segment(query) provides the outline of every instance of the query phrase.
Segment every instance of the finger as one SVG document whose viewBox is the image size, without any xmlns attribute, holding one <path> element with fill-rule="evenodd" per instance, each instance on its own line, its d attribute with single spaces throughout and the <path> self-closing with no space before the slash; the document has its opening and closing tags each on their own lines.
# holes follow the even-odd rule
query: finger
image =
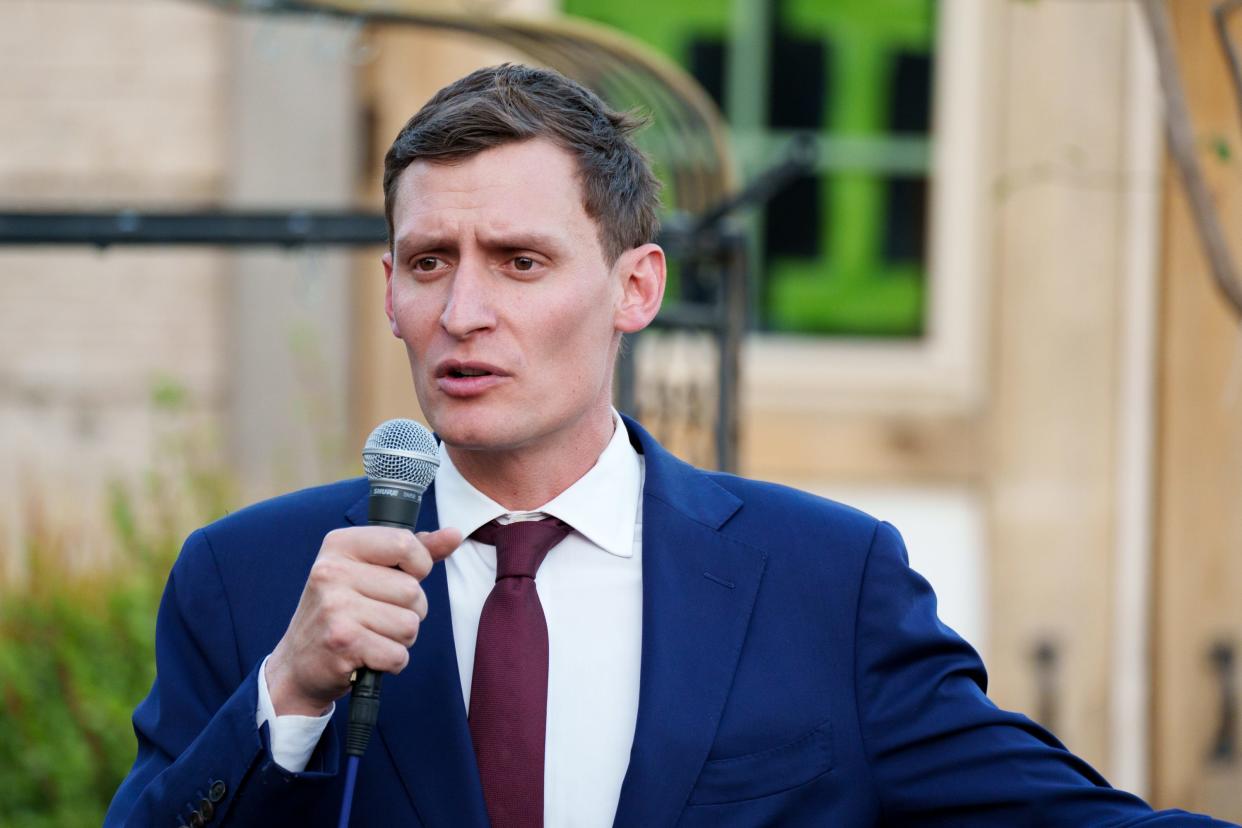
<svg viewBox="0 0 1242 828">
<path fill-rule="evenodd" d="M 323 643 L 325 648 L 323 666 L 334 682 L 348 681 L 349 674 L 362 666 L 382 672 L 395 672 L 402 668 L 408 656 L 406 644 L 372 629 L 368 624 L 384 626 L 383 622 L 377 621 L 378 613 L 371 613 L 365 621 L 357 618 L 333 623 L 325 633 Z M 359 602 L 369 600 L 358 597 Z M 387 607 L 392 605 L 375 605 Z"/>
<path fill-rule="evenodd" d="M 365 629 L 408 648 L 413 644 L 417 637 L 421 622 L 419 615 L 411 609 L 360 597 L 360 602 L 358 619 Z"/>
<path fill-rule="evenodd" d="M 421 617 L 426 618 L 428 604 L 425 593 L 418 579 L 403 570 L 367 564 L 357 564 L 358 574 L 351 578 L 351 585 L 356 592 L 368 598 L 414 611 Z"/>
<path fill-rule="evenodd" d="M 430 554 L 408 529 L 380 526 L 366 526 L 335 530 L 324 539 L 324 550 L 330 550 L 332 557 L 343 557 L 370 564 L 387 567 L 398 567 L 419 578 L 424 577 L 432 564 Z"/>
<path fill-rule="evenodd" d="M 461 545 L 462 537 L 461 531 L 454 528 L 447 528 L 429 532 L 423 532 L 416 535 L 407 535 L 401 545 L 402 557 L 393 564 L 413 576 L 421 580 L 428 575 L 434 563 L 446 558 Z"/>
<path fill-rule="evenodd" d="M 379 672 L 390 673 L 399 673 L 409 662 L 409 648 L 402 643 L 368 629 L 364 629 L 361 638 L 361 652 L 360 665 Z"/>
<path fill-rule="evenodd" d="M 445 558 L 461 545 L 462 535 L 459 529 L 449 528 L 414 535 L 407 530 L 393 527 L 368 526 L 334 530 L 327 535 L 322 548 L 331 557 L 345 557 L 381 566 L 397 567 L 420 579 L 427 575 L 433 563 Z"/>
<path fill-rule="evenodd" d="M 328 552 L 334 555 L 377 564 L 390 566 L 395 565 L 403 553 L 402 548 L 411 534 L 407 529 L 385 526 L 358 526 L 333 530 L 326 535 L 320 553 Z"/>
<path fill-rule="evenodd" d="M 463 535 L 460 529 L 452 527 L 445 527 L 433 532 L 418 533 L 416 537 L 420 540 L 429 553 L 433 561 L 438 562 L 450 556 L 463 543 Z"/>
</svg>

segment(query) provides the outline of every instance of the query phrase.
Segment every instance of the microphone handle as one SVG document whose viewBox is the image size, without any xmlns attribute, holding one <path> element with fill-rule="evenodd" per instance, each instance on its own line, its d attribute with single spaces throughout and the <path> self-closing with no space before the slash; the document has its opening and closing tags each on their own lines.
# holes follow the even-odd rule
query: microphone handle
<svg viewBox="0 0 1242 828">
<path fill-rule="evenodd" d="M 357 670 L 353 676 L 345 744 L 346 755 L 360 757 L 365 753 L 379 713 L 381 683 L 382 673 L 364 667 Z M 408 491 L 395 491 L 391 488 L 373 485 L 369 501 L 368 524 L 405 529 L 414 533 L 422 496 L 412 497 Z"/>
</svg>

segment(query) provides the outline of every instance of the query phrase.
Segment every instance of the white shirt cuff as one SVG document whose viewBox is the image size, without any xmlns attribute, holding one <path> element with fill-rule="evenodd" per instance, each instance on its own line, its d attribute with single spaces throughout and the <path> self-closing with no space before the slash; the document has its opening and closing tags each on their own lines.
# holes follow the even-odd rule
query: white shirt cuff
<svg viewBox="0 0 1242 828">
<path fill-rule="evenodd" d="M 289 772 L 300 773 L 304 770 L 335 709 L 334 702 L 327 712 L 320 716 L 285 715 L 281 716 L 276 715 L 265 676 L 266 656 L 258 673 L 258 703 L 256 713 L 256 726 L 261 727 L 266 721 L 269 725 L 270 751 L 275 762 Z"/>
</svg>

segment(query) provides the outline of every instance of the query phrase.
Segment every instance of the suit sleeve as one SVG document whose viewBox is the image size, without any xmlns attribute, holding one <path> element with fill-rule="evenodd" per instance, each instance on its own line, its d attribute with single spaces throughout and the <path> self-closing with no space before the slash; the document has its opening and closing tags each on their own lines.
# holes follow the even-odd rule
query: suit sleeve
<svg viewBox="0 0 1242 828">
<path fill-rule="evenodd" d="M 909 567 L 905 548 L 895 528 L 880 523 L 872 542 L 862 580 L 856 628 L 856 676 L 860 723 L 884 825 L 943 826 L 1226 826 L 1230 824 L 1179 811 L 1154 811 L 1136 796 L 1114 789 L 1092 768 L 1065 748 L 1055 737 L 1022 715 L 998 709 L 985 695 L 986 673 L 976 651 L 937 619 L 935 595 L 927 582 Z"/>
<path fill-rule="evenodd" d="M 156 631 L 156 678 L 147 697 L 137 707 L 132 718 L 138 746 L 135 763 L 113 798 L 104 827 L 189 824 L 195 810 L 210 825 L 284 824 L 302 814 L 323 813 L 325 795 L 336 775 L 338 750 L 334 727 L 329 726 L 304 773 L 291 773 L 278 766 L 271 756 L 266 727 L 256 726 L 258 664 L 242 664 L 236 644 L 232 616 L 210 545 L 202 529 L 189 536 L 167 582 L 158 613 Z"/>
</svg>

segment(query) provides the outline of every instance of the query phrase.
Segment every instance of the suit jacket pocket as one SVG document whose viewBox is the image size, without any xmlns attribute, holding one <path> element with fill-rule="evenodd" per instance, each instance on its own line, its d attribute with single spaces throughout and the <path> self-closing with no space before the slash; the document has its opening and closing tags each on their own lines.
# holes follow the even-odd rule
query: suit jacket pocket
<svg viewBox="0 0 1242 828">
<path fill-rule="evenodd" d="M 825 721 L 808 734 L 793 742 L 774 748 L 751 754 L 707 761 L 691 794 L 688 805 L 720 804 L 758 798 L 782 792 L 806 783 L 831 770 L 834 761 L 831 723 Z"/>
</svg>

